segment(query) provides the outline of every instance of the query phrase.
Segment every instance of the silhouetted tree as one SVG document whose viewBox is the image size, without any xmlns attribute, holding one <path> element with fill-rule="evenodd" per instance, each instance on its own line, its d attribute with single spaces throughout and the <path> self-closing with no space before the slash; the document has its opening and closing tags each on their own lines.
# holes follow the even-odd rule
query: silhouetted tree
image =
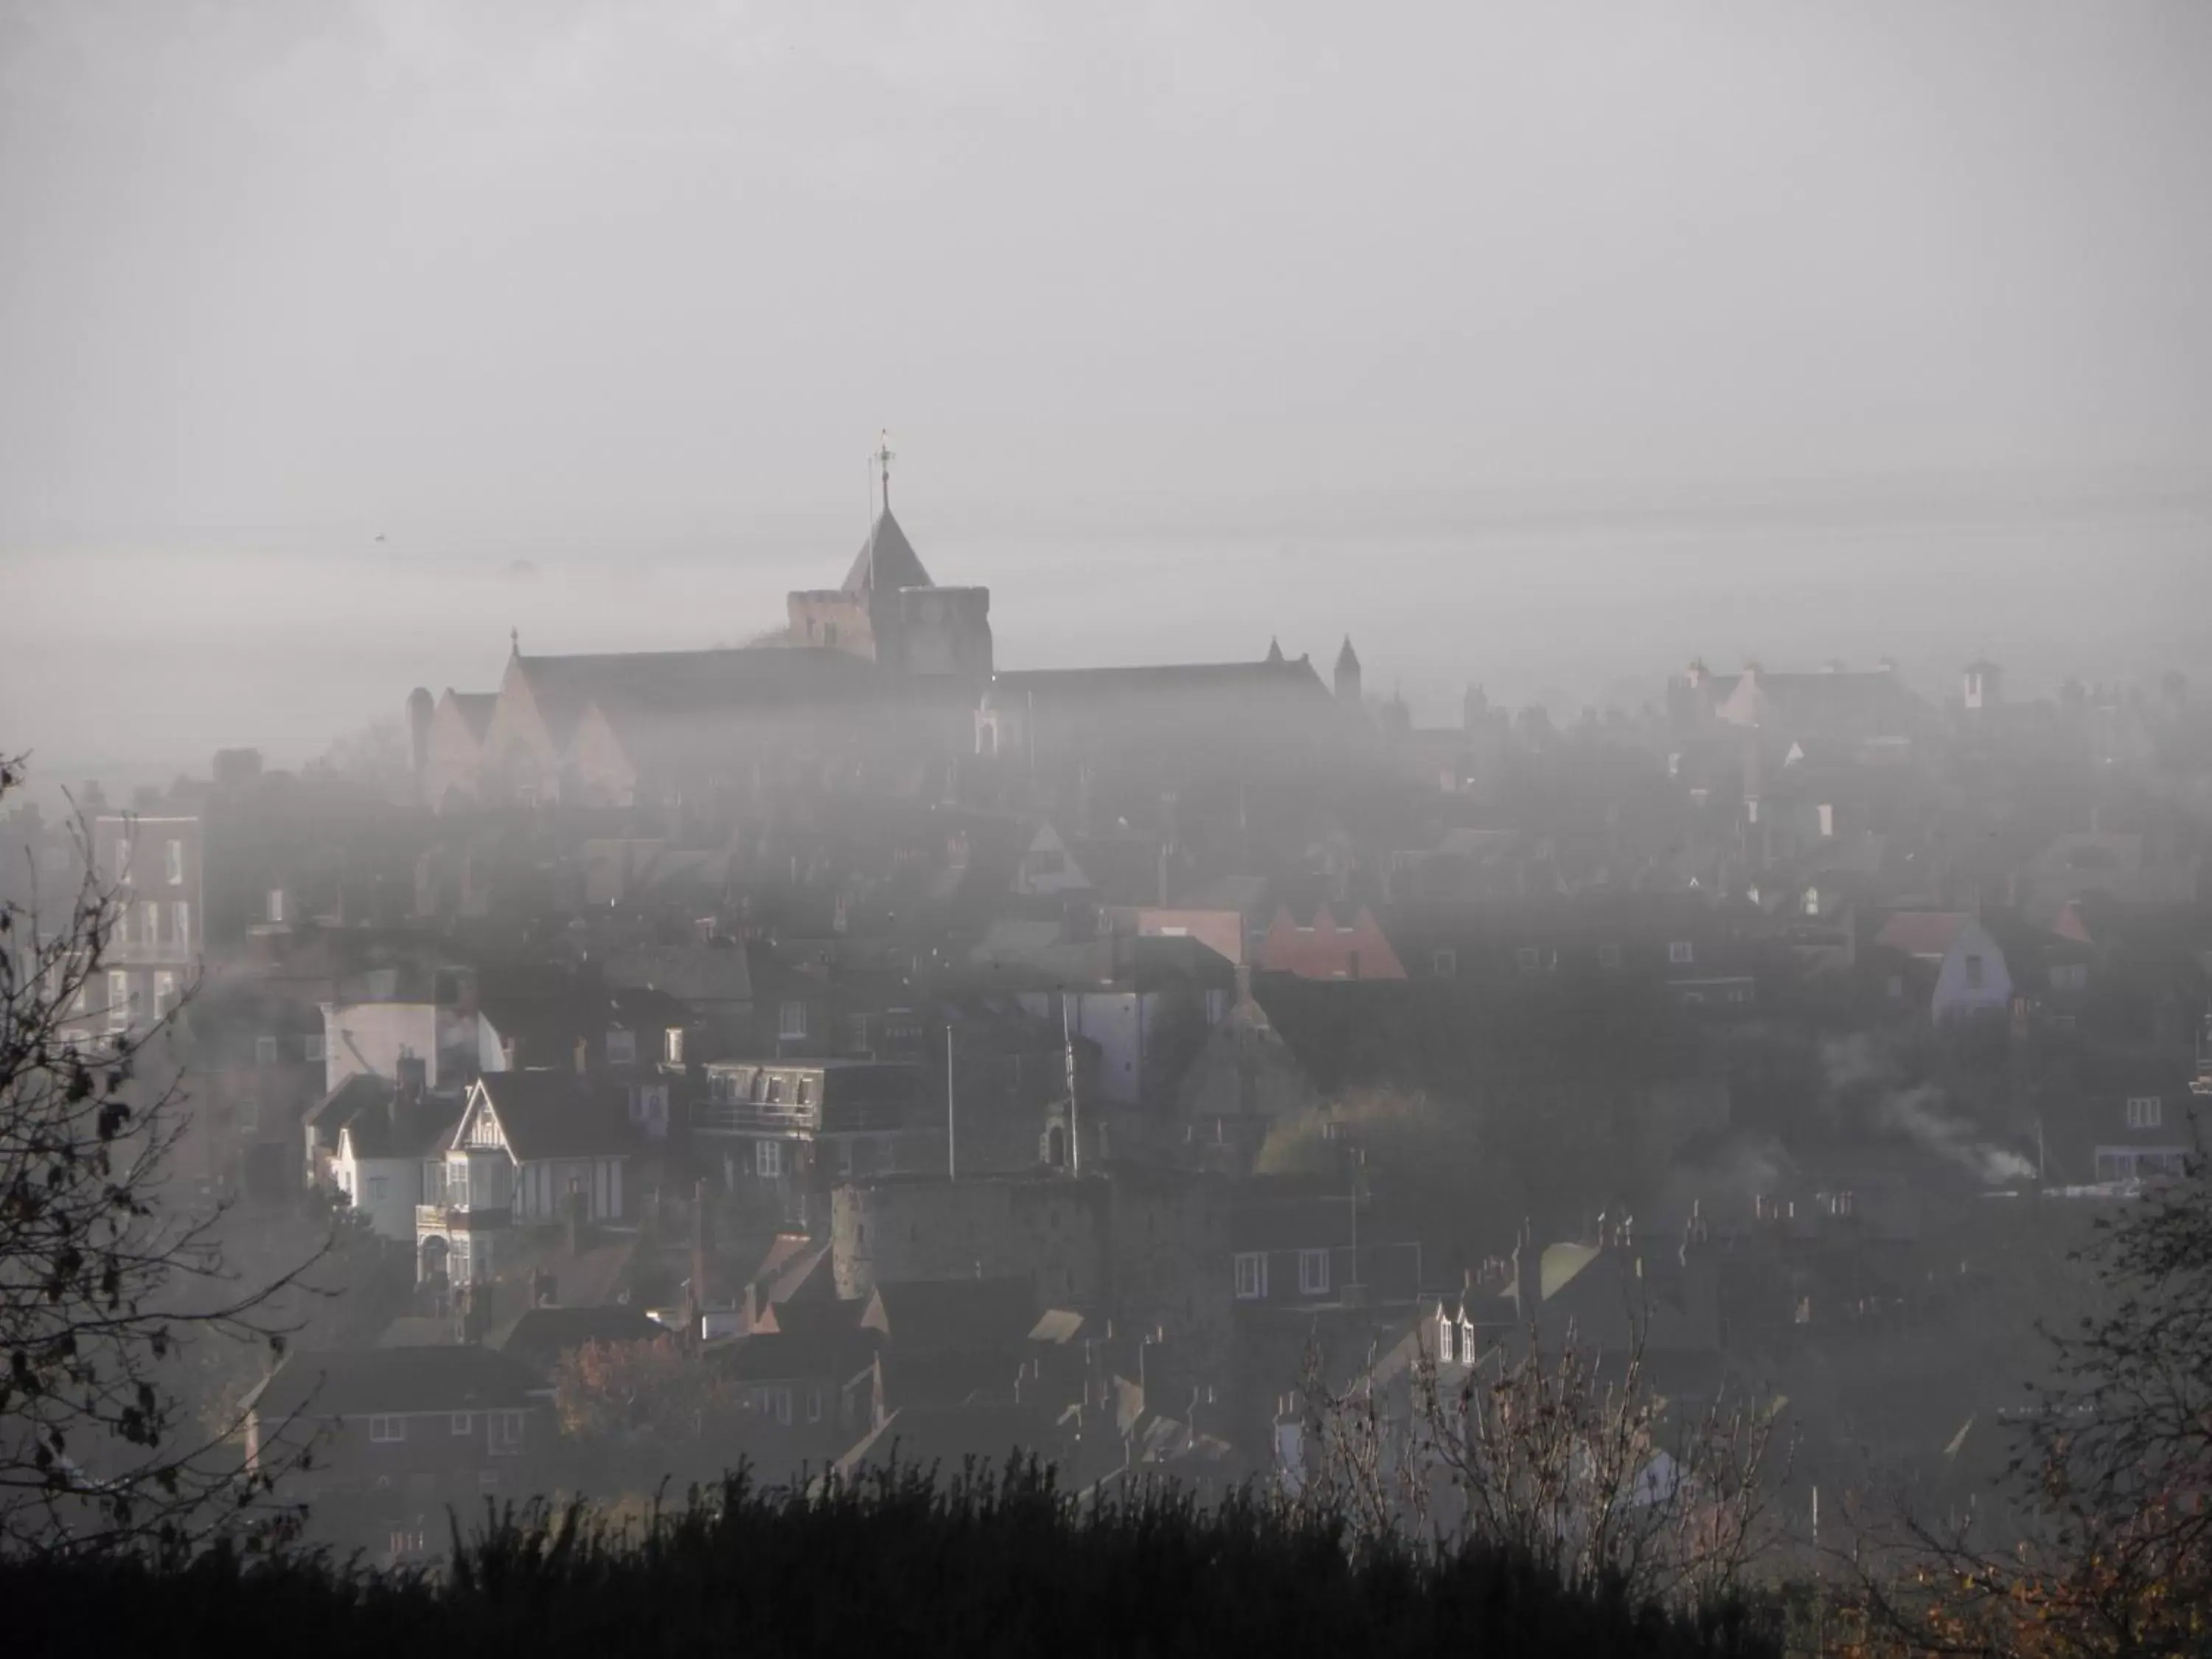
<svg viewBox="0 0 2212 1659">
<path fill-rule="evenodd" d="M 234 1522 L 264 1517 L 271 1474 L 244 1475 L 227 1425 L 208 1432 L 179 1396 L 178 1356 L 199 1340 L 282 1346 L 284 1331 L 266 1315 L 271 1298 L 298 1277 L 295 1270 L 249 1287 L 225 1268 L 216 1237 L 222 1206 L 179 1206 L 164 1192 L 173 1154 L 190 1125 L 176 1084 L 133 1086 L 174 1011 L 146 1025 L 106 1034 L 105 969 L 118 904 L 93 866 L 88 829 L 80 818 L 72 836 L 84 872 L 66 915 L 50 925 L 33 908 L 0 902 L 0 1552 L 70 1552 L 151 1544 L 185 1547 Z M 0 798 L 21 781 L 21 762 L 0 760 Z"/>
</svg>

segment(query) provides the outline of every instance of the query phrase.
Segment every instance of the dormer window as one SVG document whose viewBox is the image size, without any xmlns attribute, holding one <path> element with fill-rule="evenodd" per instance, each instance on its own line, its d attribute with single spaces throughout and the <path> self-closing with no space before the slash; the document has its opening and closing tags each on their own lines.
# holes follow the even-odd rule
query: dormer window
<svg viewBox="0 0 2212 1659">
<path fill-rule="evenodd" d="M 1684 940 L 1676 940 L 1668 943 L 1668 959 L 1671 965 L 1686 965 L 1694 962 L 1694 949 L 1692 941 Z"/>
<path fill-rule="evenodd" d="M 667 1028 L 665 1033 L 664 1049 L 664 1059 L 666 1064 L 677 1066 L 684 1065 L 684 1032 L 682 1027 Z"/>
<path fill-rule="evenodd" d="M 1449 1315 L 1440 1315 L 1437 1325 L 1437 1357 L 1440 1363 L 1449 1364 L 1456 1363 L 1456 1327 Z"/>
</svg>

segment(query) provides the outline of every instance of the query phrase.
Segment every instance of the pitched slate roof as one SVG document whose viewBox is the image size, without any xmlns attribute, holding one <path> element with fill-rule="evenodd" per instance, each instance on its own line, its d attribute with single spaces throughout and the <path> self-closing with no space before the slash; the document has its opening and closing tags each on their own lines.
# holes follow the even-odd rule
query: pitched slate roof
<svg viewBox="0 0 2212 1659">
<path fill-rule="evenodd" d="M 518 1161 L 628 1155 L 635 1150 L 634 1133 L 628 1120 L 626 1105 L 618 1090 L 591 1083 L 566 1069 L 484 1073 L 478 1084 L 489 1097 L 510 1152 Z"/>
<path fill-rule="evenodd" d="M 1292 660 L 1010 671 L 994 674 L 989 696 L 1002 706 L 1013 707 L 1023 698 L 1074 700 L 1139 695 L 1164 696 L 1252 688 L 1328 693 L 1307 658 Z"/>
<path fill-rule="evenodd" d="M 842 586 L 846 592 L 866 596 L 878 590 L 891 592 L 908 587 L 927 587 L 933 585 L 907 536 L 886 505 L 854 560 Z"/>
<path fill-rule="evenodd" d="M 313 1418 L 515 1408 L 531 1405 L 535 1378 L 520 1362 L 501 1352 L 476 1346 L 416 1346 L 295 1353 L 247 1396 L 245 1406 L 266 1419 L 302 1415 Z"/>
<path fill-rule="evenodd" d="M 388 1105 L 397 1087 L 393 1080 L 372 1073 L 358 1073 L 349 1076 L 307 1109 L 303 1121 L 311 1127 L 325 1129 L 332 1136 L 363 1111 L 381 1110 Z"/>
<path fill-rule="evenodd" d="M 709 1348 L 710 1360 L 732 1380 L 753 1382 L 826 1379 L 841 1384 L 869 1367 L 876 1350 L 876 1336 L 848 1324 L 845 1329 L 793 1333 L 758 1333 L 738 1337 Z"/>
</svg>

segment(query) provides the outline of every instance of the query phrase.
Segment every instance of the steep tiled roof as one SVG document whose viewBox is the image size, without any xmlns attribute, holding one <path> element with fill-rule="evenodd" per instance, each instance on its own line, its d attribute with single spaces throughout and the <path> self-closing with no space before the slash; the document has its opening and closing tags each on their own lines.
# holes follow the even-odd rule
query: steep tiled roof
<svg viewBox="0 0 2212 1659">
<path fill-rule="evenodd" d="M 842 586 L 845 592 L 865 596 L 878 590 L 890 592 L 908 587 L 925 587 L 933 585 L 908 538 L 886 505 L 866 543 L 861 546 Z"/>
</svg>

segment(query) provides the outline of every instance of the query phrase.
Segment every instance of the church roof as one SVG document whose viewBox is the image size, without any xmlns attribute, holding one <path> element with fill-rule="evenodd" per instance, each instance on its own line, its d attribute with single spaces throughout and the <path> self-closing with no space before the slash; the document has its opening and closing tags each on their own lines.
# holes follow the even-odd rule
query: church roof
<svg viewBox="0 0 2212 1659">
<path fill-rule="evenodd" d="M 1361 665 L 1347 634 L 1345 638 L 1335 665 L 1337 673 L 1341 673 L 1349 671 L 1357 671 Z"/>
<path fill-rule="evenodd" d="M 927 587 L 933 585 L 908 538 L 886 505 L 869 537 L 858 553 L 842 586 L 845 592 L 863 596 L 879 589 L 891 591 L 911 587 Z"/>
<path fill-rule="evenodd" d="M 774 651 L 729 649 L 527 657 L 518 659 L 545 725 L 556 741 L 567 741 L 586 708 L 595 703 L 611 721 L 647 714 L 660 717 L 709 713 L 841 686 L 866 674 L 848 654 L 815 647 Z"/>
</svg>

